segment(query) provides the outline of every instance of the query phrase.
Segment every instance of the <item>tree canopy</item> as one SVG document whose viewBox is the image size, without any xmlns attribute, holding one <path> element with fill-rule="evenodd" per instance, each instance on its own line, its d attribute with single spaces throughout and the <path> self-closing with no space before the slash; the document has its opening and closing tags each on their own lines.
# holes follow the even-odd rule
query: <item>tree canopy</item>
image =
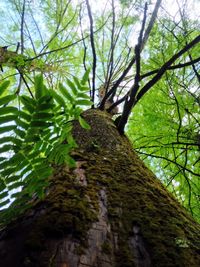
<svg viewBox="0 0 200 267">
<path fill-rule="evenodd" d="M 200 4 L 194 0 L 186 1 L 182 0 L 172 1 L 146 1 L 112 0 L 104 1 L 56 0 L 35 1 L 21 0 L 3 0 L 0 5 L 1 9 L 0 60 L 1 69 L 0 78 L 0 190 L 0 205 L 4 209 L 0 214 L 6 222 L 31 205 L 31 198 L 36 196 L 43 197 L 47 184 L 47 177 L 51 174 L 53 164 L 67 164 L 72 167 L 75 163 L 69 152 L 77 145 L 71 133 L 72 120 L 78 120 L 82 127 L 89 130 L 90 126 L 81 115 L 83 110 L 90 107 L 105 110 L 111 114 L 120 133 L 125 133 L 131 138 L 135 149 L 160 179 L 176 196 L 192 214 L 196 219 L 200 218 L 200 188 L 199 169 L 200 129 L 199 125 L 200 85 L 200 61 L 199 52 L 200 35 L 198 14 L 194 14 Z M 14 204 L 10 204 L 15 199 Z"/>
</svg>

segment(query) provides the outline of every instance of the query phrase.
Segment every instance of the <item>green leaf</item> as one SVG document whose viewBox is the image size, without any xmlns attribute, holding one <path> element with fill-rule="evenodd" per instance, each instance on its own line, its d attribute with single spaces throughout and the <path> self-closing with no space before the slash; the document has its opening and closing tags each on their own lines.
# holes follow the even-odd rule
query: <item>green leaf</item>
<svg viewBox="0 0 200 267">
<path fill-rule="evenodd" d="M 63 85 L 60 83 L 59 86 L 60 91 L 65 98 L 72 104 L 74 103 L 74 99 Z"/>
<path fill-rule="evenodd" d="M 85 90 L 85 92 L 89 92 L 90 90 L 90 88 L 86 86 L 81 86 L 80 90 L 84 92 Z"/>
<path fill-rule="evenodd" d="M 88 94 L 79 92 L 77 95 L 77 98 L 88 99 L 90 98 Z"/>
<path fill-rule="evenodd" d="M 17 145 L 21 145 L 21 143 L 22 141 L 12 136 L 8 136 L 0 138 L 0 144 L 3 144 L 7 142 L 11 142 Z"/>
<path fill-rule="evenodd" d="M 24 119 L 28 122 L 30 122 L 32 117 L 31 118 L 31 114 L 30 116 L 27 112 L 23 111 L 19 111 L 19 116 Z"/>
<path fill-rule="evenodd" d="M 81 90 L 82 87 L 80 83 L 78 78 L 74 76 L 73 75 L 73 79 L 75 83 L 79 90 Z"/>
<path fill-rule="evenodd" d="M 8 116 L 4 116 L 0 117 L 0 124 L 7 123 L 15 120 L 17 116 L 15 115 L 6 115 Z"/>
<path fill-rule="evenodd" d="M 13 175 L 9 177 L 6 177 L 6 184 L 9 184 L 15 181 L 17 181 L 21 179 L 21 176 L 17 175 Z"/>
<path fill-rule="evenodd" d="M 0 148 L 0 153 L 7 152 L 13 149 L 13 145 L 5 145 L 1 147 Z"/>
<path fill-rule="evenodd" d="M 18 165 L 24 160 L 24 158 L 23 153 L 22 155 L 19 151 L 19 153 L 17 153 L 11 157 L 9 160 L 9 164 L 11 165 L 15 165 L 13 166 Z"/>
<path fill-rule="evenodd" d="M 54 115 L 53 113 L 49 112 L 50 113 L 46 112 L 41 112 L 33 114 L 33 119 L 45 120 L 44 119 L 46 120 L 51 119 L 52 119 Z"/>
<path fill-rule="evenodd" d="M 89 78 L 90 69 L 91 68 L 87 69 L 82 78 L 81 83 L 82 85 L 86 85 L 84 84 L 87 82 Z"/>
<path fill-rule="evenodd" d="M 11 167 L 13 168 L 8 168 L 4 170 L 1 172 L 2 176 L 8 176 L 14 173 L 15 173 L 16 169 L 15 167 Z"/>
<path fill-rule="evenodd" d="M 10 83 L 10 81 L 8 80 L 6 81 L 4 81 L 0 86 L 0 96 L 3 94 L 8 87 Z"/>
<path fill-rule="evenodd" d="M 23 173 L 25 167 L 26 169 L 26 166 L 30 163 L 28 159 L 27 158 L 23 158 L 23 160 L 18 163 L 20 164 L 16 164 L 15 168 L 15 172 L 21 172 L 21 177 L 23 177 L 24 173 Z M 23 168 L 23 171 L 22 170 Z"/>
<path fill-rule="evenodd" d="M 1 108 L 0 109 L 0 115 L 1 115 L 10 114 L 8 113 L 16 114 L 17 116 L 18 112 L 18 109 L 15 107 L 3 107 Z"/>
<path fill-rule="evenodd" d="M 89 130 L 91 129 L 90 125 L 84 120 L 86 119 L 83 119 L 80 115 L 78 118 L 80 124 L 82 128 Z"/>
<path fill-rule="evenodd" d="M 8 191 L 4 191 L 6 192 L 0 193 L 0 199 L 2 199 L 6 197 L 7 195 L 8 197 Z"/>
<path fill-rule="evenodd" d="M 65 164 L 66 162 L 69 166 L 70 167 L 75 167 L 76 165 L 76 161 L 70 156 L 68 154 L 65 158 Z"/>
<path fill-rule="evenodd" d="M 35 98 L 37 99 L 41 98 L 44 94 L 46 92 L 44 92 L 43 77 L 42 75 L 37 75 L 34 80 L 35 92 Z"/>
<path fill-rule="evenodd" d="M 35 120 L 31 122 L 30 125 L 32 127 L 44 127 L 44 128 L 51 125 L 51 123 L 49 123 L 43 120 Z"/>
<path fill-rule="evenodd" d="M 53 99 L 51 95 L 49 94 L 47 94 L 43 96 L 39 99 L 38 100 L 37 102 L 39 106 L 41 104 L 51 103 L 52 106 L 53 104 L 53 100 L 52 102 Z"/>
<path fill-rule="evenodd" d="M 19 189 L 19 187 L 20 187 L 24 186 L 24 182 L 18 181 L 19 182 L 12 183 L 12 184 L 8 186 L 8 190 Z"/>
<path fill-rule="evenodd" d="M 28 158 L 29 160 L 34 159 L 38 156 L 40 155 L 40 151 L 37 151 L 33 150 L 33 152 L 29 154 Z"/>
<path fill-rule="evenodd" d="M 77 146 L 76 142 L 71 133 L 68 133 L 66 137 L 67 141 L 68 144 L 72 147 L 77 147 Z"/>
<path fill-rule="evenodd" d="M 8 198 L 7 200 L 0 202 L 0 206 L 1 208 L 5 206 L 9 203 L 10 203 L 10 200 Z"/>
<path fill-rule="evenodd" d="M 19 213 L 22 208 L 20 207 L 22 204 L 23 203 L 24 205 L 23 200 L 21 197 L 22 195 L 24 198 L 23 193 L 21 190 L 20 192 L 16 192 L 12 194 L 11 195 L 12 198 L 16 198 L 17 202 L 16 200 L 15 203 L 16 205 L 18 202 L 18 207 L 19 209 L 18 211 Z"/>
<path fill-rule="evenodd" d="M 6 187 L 4 180 L 0 179 L 0 192 L 4 190 Z"/>
<path fill-rule="evenodd" d="M 9 161 L 9 160 L 5 161 L 4 161 L 0 163 L 0 170 L 7 168 L 10 162 Z"/>
<path fill-rule="evenodd" d="M 21 130 L 17 128 L 15 128 L 14 131 L 16 134 L 17 135 L 21 138 L 23 139 L 25 137 L 26 133 L 26 132 Z"/>
<path fill-rule="evenodd" d="M 21 127 L 25 129 L 25 130 L 28 129 L 29 125 L 30 124 L 26 122 L 18 118 L 17 120 L 16 118 L 16 124 Z"/>
<path fill-rule="evenodd" d="M 78 92 L 75 85 L 74 84 L 71 80 L 67 79 L 67 83 L 68 85 L 71 89 L 74 95 L 76 96 Z"/>
<path fill-rule="evenodd" d="M 64 107 L 66 106 L 66 104 L 64 100 L 60 95 L 55 92 L 55 90 L 50 89 L 50 92 L 53 97 L 58 104 Z"/>
<path fill-rule="evenodd" d="M 38 133 L 38 128 L 34 127 L 36 128 L 31 128 L 29 132 L 27 132 L 25 140 L 25 142 L 30 143 L 31 141 L 31 143 L 40 141 L 40 135 Z M 37 132 L 34 132 L 35 129 Z"/>
<path fill-rule="evenodd" d="M 16 125 L 10 125 L 12 126 L 8 126 L 0 127 L 0 134 L 9 132 L 10 131 L 15 130 L 16 129 Z"/>
<path fill-rule="evenodd" d="M 93 102 L 85 99 L 80 99 L 82 100 L 76 100 L 75 104 L 77 105 L 84 106 L 90 106 L 94 103 Z"/>
<path fill-rule="evenodd" d="M 32 165 L 30 163 L 29 165 L 25 167 L 21 173 L 21 175 L 22 177 L 28 173 L 31 172 L 29 173 L 33 175 L 33 174 L 32 170 L 33 171 Z M 24 178 L 26 179 L 26 178 L 28 175 Z"/>
<path fill-rule="evenodd" d="M 26 109 L 32 114 L 35 110 L 36 104 L 37 106 L 37 102 L 31 98 L 26 96 L 21 96 L 20 99 Z"/>
<path fill-rule="evenodd" d="M 0 98 L 0 106 L 5 105 L 12 101 L 12 100 L 16 99 L 16 96 L 14 95 L 10 95 Z"/>
<path fill-rule="evenodd" d="M 38 105 L 38 111 L 52 110 L 54 107 L 55 106 L 54 103 L 50 102 L 49 103 L 45 103 L 41 104 Z"/>
</svg>

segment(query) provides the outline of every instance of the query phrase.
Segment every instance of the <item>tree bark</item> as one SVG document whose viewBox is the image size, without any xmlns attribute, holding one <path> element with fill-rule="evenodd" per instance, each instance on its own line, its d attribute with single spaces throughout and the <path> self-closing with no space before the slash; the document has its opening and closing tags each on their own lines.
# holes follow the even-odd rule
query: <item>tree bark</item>
<svg viewBox="0 0 200 267">
<path fill-rule="evenodd" d="M 77 163 L 76 168 L 70 169 L 66 166 L 56 166 L 53 176 L 49 178 L 50 184 L 44 200 L 33 200 L 32 208 L 1 231 L 0 246 L 0 267 L 83 267 L 87 266 L 102 267 L 184 267 L 200 267 L 200 227 L 166 189 L 155 176 L 144 164 L 133 151 L 132 146 L 126 137 L 119 134 L 111 118 L 104 112 L 97 110 L 88 110 L 82 115 L 91 126 L 91 130 L 83 130 L 78 123 L 74 123 L 73 134 L 79 147 L 72 153 Z"/>
</svg>

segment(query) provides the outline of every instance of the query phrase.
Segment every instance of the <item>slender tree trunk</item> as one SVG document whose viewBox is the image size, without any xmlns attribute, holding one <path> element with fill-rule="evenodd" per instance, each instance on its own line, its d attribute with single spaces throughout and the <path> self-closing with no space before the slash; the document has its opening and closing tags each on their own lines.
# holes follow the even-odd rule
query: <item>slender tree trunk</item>
<svg viewBox="0 0 200 267">
<path fill-rule="evenodd" d="M 143 163 L 134 152 L 130 143 L 125 136 L 120 136 L 110 117 L 103 112 L 96 110 L 88 110 L 83 115 L 91 126 L 91 131 L 83 130 L 76 122 L 73 131 L 79 147 L 72 153 L 77 162 L 76 169 L 69 169 L 65 166 L 55 167 L 55 173 L 50 179 L 50 186 L 43 201 L 34 201 L 32 209 L 12 223 L 5 229 L 1 231 L 0 248 L 0 267 L 83 267 L 87 266 L 102 267 L 169 267 L 173 266 L 180 267 L 200 267 L 200 250 L 199 245 L 200 235 L 199 226 L 164 187 L 155 176 Z"/>
</svg>

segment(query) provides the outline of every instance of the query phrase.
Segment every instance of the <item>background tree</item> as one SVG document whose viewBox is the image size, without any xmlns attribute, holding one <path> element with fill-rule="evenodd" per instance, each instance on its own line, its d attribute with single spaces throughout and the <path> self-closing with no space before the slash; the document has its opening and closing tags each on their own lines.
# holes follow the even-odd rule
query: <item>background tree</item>
<svg viewBox="0 0 200 267">
<path fill-rule="evenodd" d="M 134 147 L 161 179 L 185 206 L 195 218 L 199 218 L 199 120 L 198 116 L 199 98 L 199 41 L 198 20 L 190 12 L 190 6 L 197 3 L 177 2 L 175 15 L 168 12 L 166 3 L 158 0 L 154 3 L 139 1 L 108 1 L 98 6 L 93 1 L 24 1 L 3 1 L 2 15 L 5 19 L 2 26 L 2 45 L 0 49 L 1 78 L 0 93 L 0 131 L 1 155 L 0 172 L 1 204 L 2 236 L 0 244 L 2 251 L 0 265 L 9 266 L 116 266 L 199 266 L 199 226 L 165 189 L 155 177 L 143 164 L 130 148 L 130 144 L 124 135 L 125 129 L 133 142 Z M 93 109 L 84 112 L 88 105 Z M 6 20 L 7 28 L 3 27 Z"/>
</svg>

